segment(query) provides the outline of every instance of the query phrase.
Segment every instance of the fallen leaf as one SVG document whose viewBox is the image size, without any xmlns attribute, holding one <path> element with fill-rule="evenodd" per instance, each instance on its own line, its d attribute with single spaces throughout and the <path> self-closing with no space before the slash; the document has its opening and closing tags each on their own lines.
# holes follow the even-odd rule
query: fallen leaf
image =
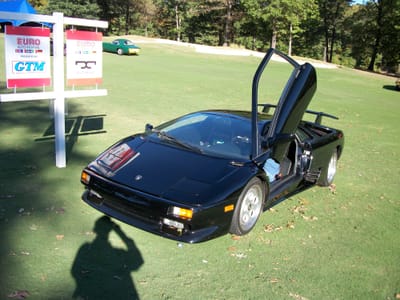
<svg viewBox="0 0 400 300">
<path fill-rule="evenodd" d="M 65 209 L 63 208 L 58 208 L 60 209 L 56 209 L 56 214 L 64 214 L 65 213 Z"/>
<path fill-rule="evenodd" d="M 304 297 L 297 294 L 291 293 L 289 293 L 289 296 L 292 297 L 297 300 L 308 300 L 308 299 Z"/>
<path fill-rule="evenodd" d="M 275 227 L 273 224 L 268 224 L 264 226 L 264 231 L 269 233 L 274 231 Z"/>
<path fill-rule="evenodd" d="M 287 228 L 290 229 L 294 229 L 295 228 L 294 223 L 294 221 L 288 221 L 286 225 Z"/>
<path fill-rule="evenodd" d="M 56 235 L 56 239 L 59 240 L 59 241 L 64 239 L 64 235 L 60 234 L 61 235 Z"/>
<path fill-rule="evenodd" d="M 7 296 L 9 297 L 7 298 L 20 299 L 25 299 L 30 296 L 29 292 L 26 290 L 22 290 L 18 291 L 15 291 Z"/>
<path fill-rule="evenodd" d="M 396 293 L 395 298 L 396 299 L 400 299 L 400 293 Z"/>
<path fill-rule="evenodd" d="M 301 214 L 305 214 L 305 213 L 307 209 L 304 205 L 298 205 L 300 206 L 295 206 L 292 208 L 292 212 Z"/>
<path fill-rule="evenodd" d="M 334 195 L 336 192 L 336 185 L 332 183 L 329 187 L 329 189 Z"/>
<path fill-rule="evenodd" d="M 269 282 L 272 283 L 277 283 L 280 281 L 276 278 L 271 278 Z"/>
<path fill-rule="evenodd" d="M 302 198 L 301 198 L 299 202 L 301 204 L 299 205 L 304 205 L 304 206 L 309 204 L 310 203 L 309 200 Z"/>
<path fill-rule="evenodd" d="M 232 239 L 235 240 L 240 240 L 241 238 L 241 237 L 236 235 L 232 235 Z"/>
<path fill-rule="evenodd" d="M 315 216 L 313 216 L 309 217 L 304 215 L 302 216 L 305 221 L 315 221 L 319 219 Z"/>
<path fill-rule="evenodd" d="M 237 250 L 238 249 L 234 246 L 230 246 L 229 248 L 228 246 L 228 251 L 231 252 L 233 252 Z"/>
<path fill-rule="evenodd" d="M 248 258 L 247 257 L 247 255 L 243 253 L 238 253 L 234 254 L 234 256 L 240 259 Z"/>
<path fill-rule="evenodd" d="M 35 231 L 38 229 L 38 226 L 34 224 L 33 223 L 30 227 L 30 230 Z"/>
</svg>

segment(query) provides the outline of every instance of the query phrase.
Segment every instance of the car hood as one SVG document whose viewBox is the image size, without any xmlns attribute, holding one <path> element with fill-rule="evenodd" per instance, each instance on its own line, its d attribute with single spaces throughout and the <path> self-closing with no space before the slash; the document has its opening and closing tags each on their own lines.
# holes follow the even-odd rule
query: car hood
<svg viewBox="0 0 400 300">
<path fill-rule="evenodd" d="M 240 167 L 232 165 L 230 159 L 225 158 L 213 157 L 159 142 L 138 136 L 122 141 L 111 147 L 90 164 L 89 168 L 113 181 L 131 188 L 173 201 L 181 203 L 201 204 L 219 198 L 218 194 L 224 193 L 224 189 L 231 189 L 233 184 L 227 184 Z"/>
</svg>

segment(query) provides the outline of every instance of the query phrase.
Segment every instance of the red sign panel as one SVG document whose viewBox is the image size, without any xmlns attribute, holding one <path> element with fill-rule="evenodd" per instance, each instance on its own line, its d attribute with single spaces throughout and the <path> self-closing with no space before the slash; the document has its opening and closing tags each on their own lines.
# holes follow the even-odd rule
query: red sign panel
<svg viewBox="0 0 400 300">
<path fill-rule="evenodd" d="M 50 49 L 50 31 L 48 28 L 30 27 L 20 27 L 6 26 L 5 33 L 5 56 L 6 66 L 7 88 L 17 88 L 38 87 L 49 86 L 51 82 Z"/>
</svg>

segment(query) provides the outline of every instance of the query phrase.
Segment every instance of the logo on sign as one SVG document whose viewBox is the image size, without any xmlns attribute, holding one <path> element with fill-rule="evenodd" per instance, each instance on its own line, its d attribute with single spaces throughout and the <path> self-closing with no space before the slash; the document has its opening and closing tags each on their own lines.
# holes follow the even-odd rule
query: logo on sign
<svg viewBox="0 0 400 300">
<path fill-rule="evenodd" d="M 43 61 L 15 61 L 17 62 L 13 62 L 13 69 L 15 73 L 19 73 L 38 72 L 44 72 L 45 70 L 45 64 L 47 64 Z"/>
</svg>

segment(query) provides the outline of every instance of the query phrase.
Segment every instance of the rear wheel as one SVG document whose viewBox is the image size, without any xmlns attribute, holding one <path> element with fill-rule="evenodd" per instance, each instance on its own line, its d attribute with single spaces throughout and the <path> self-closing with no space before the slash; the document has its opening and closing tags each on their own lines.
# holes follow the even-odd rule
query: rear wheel
<svg viewBox="0 0 400 300">
<path fill-rule="evenodd" d="M 323 179 L 322 180 L 321 184 L 324 186 L 330 186 L 333 182 L 335 174 L 336 174 L 337 168 L 338 155 L 336 150 L 335 149 L 331 156 L 326 172 Z"/>
<path fill-rule="evenodd" d="M 246 234 L 252 230 L 256 223 L 258 219 L 263 208 L 265 196 L 265 188 L 262 182 L 257 178 L 252 178 L 241 193 L 236 206 L 231 223 L 230 229 L 230 233 L 238 235 L 242 235 Z"/>
<path fill-rule="evenodd" d="M 117 48 L 117 54 L 119 55 L 123 55 L 123 50 L 119 48 L 118 50 Z"/>
</svg>

